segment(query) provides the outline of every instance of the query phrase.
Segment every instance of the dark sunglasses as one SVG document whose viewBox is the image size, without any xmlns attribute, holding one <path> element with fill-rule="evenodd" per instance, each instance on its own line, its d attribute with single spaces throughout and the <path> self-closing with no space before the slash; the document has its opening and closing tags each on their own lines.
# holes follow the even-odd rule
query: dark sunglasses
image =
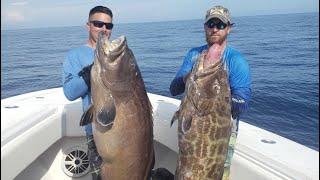
<svg viewBox="0 0 320 180">
<path fill-rule="evenodd" d="M 90 23 L 92 23 L 95 27 L 102 28 L 105 24 L 106 29 L 107 29 L 111 30 L 113 27 L 113 23 L 106 23 L 101 21 L 93 20 L 95 21 L 90 21 Z"/>
<path fill-rule="evenodd" d="M 221 30 L 225 29 L 228 25 L 222 22 L 219 22 L 217 23 L 213 21 L 209 21 L 206 23 L 207 27 L 211 29 L 215 27 L 220 30 Z"/>
</svg>

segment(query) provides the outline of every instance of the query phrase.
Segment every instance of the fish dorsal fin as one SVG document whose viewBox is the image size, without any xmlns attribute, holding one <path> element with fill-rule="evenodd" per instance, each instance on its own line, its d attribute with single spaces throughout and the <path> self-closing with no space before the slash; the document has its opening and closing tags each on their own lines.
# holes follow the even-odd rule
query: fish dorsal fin
<svg viewBox="0 0 320 180">
<path fill-rule="evenodd" d="M 93 105 L 90 105 L 90 106 L 82 115 L 80 122 L 80 126 L 84 126 L 91 123 L 93 119 L 93 115 L 94 109 Z"/>
<path fill-rule="evenodd" d="M 153 107 L 151 103 L 149 97 L 147 101 L 148 101 L 148 106 L 150 110 L 150 116 L 149 114 L 151 121 L 152 119 L 152 123 L 154 121 L 153 116 Z"/>
<path fill-rule="evenodd" d="M 171 128 L 173 124 L 177 119 L 178 121 L 178 119 L 180 115 L 180 110 L 179 110 L 177 111 L 176 111 L 171 120 L 170 126 Z"/>
<path fill-rule="evenodd" d="M 107 126 L 112 125 L 115 119 L 116 113 L 116 108 L 113 99 L 111 100 L 113 101 L 108 101 L 108 103 L 106 103 L 98 110 L 97 115 L 97 121 L 100 125 L 104 127 Z"/>
</svg>

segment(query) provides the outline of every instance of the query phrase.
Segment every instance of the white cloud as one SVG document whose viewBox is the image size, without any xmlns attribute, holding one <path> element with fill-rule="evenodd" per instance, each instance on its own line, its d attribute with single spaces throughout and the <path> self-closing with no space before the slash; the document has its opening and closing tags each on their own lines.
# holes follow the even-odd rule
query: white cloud
<svg viewBox="0 0 320 180">
<path fill-rule="evenodd" d="M 21 2 L 16 2 L 10 3 L 10 5 L 15 6 L 23 6 L 28 4 L 28 2 L 26 1 L 19 1 Z"/>
<path fill-rule="evenodd" d="M 3 16 L 3 20 L 6 21 L 14 21 L 18 22 L 26 20 L 25 19 L 25 17 L 20 12 L 14 11 L 10 11 L 12 12 L 4 12 L 2 16 Z"/>
</svg>

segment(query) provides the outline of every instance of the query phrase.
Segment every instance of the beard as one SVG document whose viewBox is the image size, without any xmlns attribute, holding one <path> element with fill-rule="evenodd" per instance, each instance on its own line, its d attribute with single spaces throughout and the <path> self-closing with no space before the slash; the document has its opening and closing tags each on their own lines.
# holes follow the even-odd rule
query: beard
<svg viewBox="0 0 320 180">
<path fill-rule="evenodd" d="M 216 43 L 218 44 L 222 44 L 226 39 L 226 36 L 216 35 L 212 35 L 206 34 L 206 40 L 209 46 L 210 46 Z"/>
</svg>

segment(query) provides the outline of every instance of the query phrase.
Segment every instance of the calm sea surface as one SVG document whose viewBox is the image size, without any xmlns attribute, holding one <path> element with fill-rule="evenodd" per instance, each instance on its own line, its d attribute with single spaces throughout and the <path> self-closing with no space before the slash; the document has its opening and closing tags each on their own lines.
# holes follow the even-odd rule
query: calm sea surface
<svg viewBox="0 0 320 180">
<path fill-rule="evenodd" d="M 296 14 L 238 17 L 234 18 L 235 25 L 229 37 L 229 44 L 240 51 L 246 58 L 250 66 L 252 75 L 252 87 L 253 93 L 249 111 L 244 116 L 242 120 L 249 123 L 280 135 L 319 151 L 319 34 L 319 13 L 307 13 L 305 14 Z M 1 99 L 28 92 L 61 86 L 62 80 L 62 64 L 68 50 L 86 43 L 87 31 L 84 27 L 67 27 L 1 31 Z M 205 44 L 202 20 L 125 24 L 116 24 L 111 39 L 115 38 L 122 34 L 127 36 L 128 44 L 134 53 L 142 73 L 148 92 L 169 96 L 169 86 L 185 55 L 190 48 Z"/>
</svg>

